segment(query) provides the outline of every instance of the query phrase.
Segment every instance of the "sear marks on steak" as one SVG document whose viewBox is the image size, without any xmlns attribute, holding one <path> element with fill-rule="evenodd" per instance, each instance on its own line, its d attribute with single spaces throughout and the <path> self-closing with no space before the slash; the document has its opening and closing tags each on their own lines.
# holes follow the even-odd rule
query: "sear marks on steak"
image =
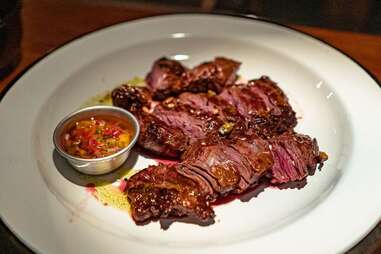
<svg viewBox="0 0 381 254">
<path fill-rule="evenodd" d="M 290 133 L 286 133 L 276 137 L 266 140 L 255 135 L 232 138 L 210 137 L 193 143 L 183 155 L 182 161 L 178 164 L 166 166 L 162 164 L 148 167 L 127 180 L 126 190 L 132 209 L 133 218 L 138 224 L 144 222 L 172 217 L 182 218 L 191 216 L 197 224 L 202 224 L 206 221 L 213 221 L 214 214 L 211 207 L 214 203 L 218 203 L 220 199 L 232 194 L 243 193 L 269 180 L 271 184 L 286 187 L 286 184 L 301 183 L 318 165 L 323 163 L 326 158 L 320 154 L 315 140 L 305 135 Z"/>
<path fill-rule="evenodd" d="M 186 177 L 176 171 L 176 166 L 171 166 L 160 164 L 157 166 L 151 166 L 139 172 L 131 177 L 127 182 L 127 196 L 131 204 L 131 211 L 132 217 L 137 224 L 143 224 L 165 218 L 174 218 L 191 217 L 201 223 L 213 223 L 214 213 L 208 200 L 208 196 L 192 178 Z"/>
<path fill-rule="evenodd" d="M 151 70 L 146 77 L 146 81 L 153 94 L 153 98 L 157 100 L 162 100 L 168 97 L 177 95 L 184 91 L 199 92 L 206 92 L 209 90 L 219 93 L 223 87 L 236 81 L 237 77 L 236 73 L 239 69 L 240 63 L 230 59 L 222 57 L 217 57 L 212 61 L 203 63 L 188 71 L 179 61 L 171 60 L 163 57 L 154 62 Z"/>
</svg>

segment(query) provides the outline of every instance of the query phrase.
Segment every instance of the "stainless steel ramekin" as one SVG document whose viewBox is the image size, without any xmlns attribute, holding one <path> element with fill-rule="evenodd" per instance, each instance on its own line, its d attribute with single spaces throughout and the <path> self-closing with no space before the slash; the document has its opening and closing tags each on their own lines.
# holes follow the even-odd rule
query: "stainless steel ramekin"
<svg viewBox="0 0 381 254">
<path fill-rule="evenodd" d="M 54 131 L 53 140 L 55 148 L 60 155 L 66 159 L 77 170 L 83 173 L 91 175 L 98 175 L 108 173 L 121 166 L 127 159 L 131 149 L 137 141 L 140 130 L 137 119 L 129 112 L 121 108 L 110 106 L 93 106 L 91 107 L 83 108 L 68 115 L 58 124 Z M 106 157 L 90 159 L 86 159 L 70 155 L 63 148 L 61 142 L 61 138 L 63 134 L 72 123 L 81 120 L 92 117 L 96 117 L 99 116 L 110 116 L 129 121 L 134 131 L 131 141 L 128 146 L 117 152 Z"/>
</svg>

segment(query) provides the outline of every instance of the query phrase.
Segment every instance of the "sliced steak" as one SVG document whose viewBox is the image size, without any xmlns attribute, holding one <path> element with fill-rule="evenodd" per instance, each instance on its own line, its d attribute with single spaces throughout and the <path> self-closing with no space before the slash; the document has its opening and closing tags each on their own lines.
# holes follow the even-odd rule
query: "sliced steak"
<svg viewBox="0 0 381 254">
<path fill-rule="evenodd" d="M 128 180 L 126 189 L 128 197 L 132 207 L 132 216 L 137 223 L 141 223 L 166 218 L 177 218 L 192 217 L 201 222 L 213 220 L 214 214 L 210 205 L 229 195 L 236 193 L 243 193 L 261 183 L 269 181 L 273 184 L 283 186 L 288 183 L 300 182 L 306 178 L 318 164 L 323 162 L 327 157 L 319 151 L 314 139 L 304 135 L 292 133 L 286 133 L 267 141 L 257 136 L 243 136 L 239 138 L 230 138 L 212 137 L 194 142 L 183 155 L 182 160 L 179 164 L 151 166 L 139 172 Z"/>
<path fill-rule="evenodd" d="M 211 207 L 207 196 L 198 183 L 189 178 L 184 176 L 176 171 L 176 166 L 170 166 L 161 164 L 157 166 L 151 166 L 139 172 L 128 179 L 126 187 L 127 196 L 131 205 L 131 213 L 132 217 L 137 224 L 142 224 L 160 219 L 169 218 L 175 218 L 192 217 L 201 222 L 213 221 L 214 217 L 214 213 Z"/>
<path fill-rule="evenodd" d="M 234 128 L 235 136 L 240 136 L 254 133 L 263 137 L 271 137 L 293 129 L 296 123 L 295 114 L 281 90 L 275 84 L 266 78 L 262 78 L 249 85 L 236 85 L 225 88 L 221 94 L 200 93 L 196 94 L 187 92 L 181 94 L 178 98 L 170 97 L 160 102 L 153 101 L 149 90 L 145 88 L 137 88 L 124 85 L 111 92 L 114 105 L 124 108 L 134 113 L 139 119 L 141 130 L 140 138 L 138 143 L 144 148 L 169 157 L 178 157 L 186 148 L 190 144 L 198 139 L 202 139 L 213 133 L 217 135 L 224 129 L 226 124 Z M 265 91 L 260 90 L 263 86 Z"/>
</svg>

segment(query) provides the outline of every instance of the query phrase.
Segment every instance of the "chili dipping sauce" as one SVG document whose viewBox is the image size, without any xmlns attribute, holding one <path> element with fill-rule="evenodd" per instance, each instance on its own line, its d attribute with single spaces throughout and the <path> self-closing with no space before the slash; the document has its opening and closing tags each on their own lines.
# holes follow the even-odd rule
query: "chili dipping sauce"
<svg viewBox="0 0 381 254">
<path fill-rule="evenodd" d="M 69 155 L 86 159 L 102 158 L 114 154 L 129 145 L 134 134 L 134 130 L 129 122 L 115 117 L 105 116 L 97 116 L 86 119 L 80 120 L 68 126 L 66 130 L 63 134 L 61 140 L 63 148 Z"/>
</svg>

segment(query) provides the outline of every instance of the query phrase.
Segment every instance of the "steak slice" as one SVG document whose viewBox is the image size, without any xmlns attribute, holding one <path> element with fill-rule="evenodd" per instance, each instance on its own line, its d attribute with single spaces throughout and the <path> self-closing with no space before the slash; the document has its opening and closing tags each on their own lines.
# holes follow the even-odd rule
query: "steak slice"
<svg viewBox="0 0 381 254">
<path fill-rule="evenodd" d="M 248 85 L 234 85 L 226 88 L 218 95 L 216 97 L 232 107 L 245 119 L 248 127 L 255 130 L 257 134 L 266 137 L 276 136 L 286 131 L 292 130 L 297 124 L 295 113 L 288 101 L 288 99 L 281 89 L 272 81 L 267 76 L 263 76 L 259 79 L 249 81 Z"/>
<path fill-rule="evenodd" d="M 218 93 L 228 84 L 235 82 L 237 78 L 236 74 L 239 68 L 240 63 L 231 59 L 221 57 L 217 57 L 212 61 L 203 63 L 188 71 L 180 62 L 163 57 L 155 61 L 150 71 L 146 77 L 146 81 L 153 93 L 153 98 L 157 100 L 162 100 L 168 97 L 176 95 L 186 91 L 197 92 L 205 92 L 209 90 L 212 90 Z"/>
<path fill-rule="evenodd" d="M 138 141 L 138 144 L 145 149 L 161 156 L 165 157 L 178 158 L 187 147 L 189 143 L 189 137 L 185 135 L 183 131 L 180 129 L 170 125 L 168 125 L 153 115 L 146 113 L 142 113 L 137 115 L 139 123 L 141 130 Z"/>
<path fill-rule="evenodd" d="M 218 93 L 227 85 L 232 84 L 236 81 L 237 77 L 237 72 L 241 64 L 234 60 L 223 57 L 217 57 L 212 61 L 203 63 L 184 73 L 183 77 L 187 86 L 186 90 L 194 92 L 207 92 L 209 89 Z"/>
<path fill-rule="evenodd" d="M 247 181 L 251 184 L 256 183 L 262 175 L 266 174 L 268 170 L 272 167 L 274 163 L 274 159 L 271 153 L 270 147 L 268 141 L 257 137 L 254 135 L 251 136 L 243 137 L 235 139 L 234 142 L 230 142 L 229 146 L 236 150 L 240 154 L 242 158 L 246 159 L 247 162 L 250 166 L 251 170 Z"/>
<path fill-rule="evenodd" d="M 195 141 L 195 140 L 204 138 L 209 134 L 207 133 L 216 132 L 218 128 L 222 125 L 222 122 L 212 115 L 207 113 L 195 110 L 185 105 L 178 103 L 177 100 L 172 97 L 170 97 L 161 103 L 155 106 L 152 114 L 169 126 L 180 129 L 187 136 L 191 142 Z"/>
<path fill-rule="evenodd" d="M 150 72 L 146 75 L 146 82 L 153 92 L 155 99 L 161 100 L 169 96 L 175 95 L 181 92 L 184 86 L 182 75 L 187 69 L 179 62 L 175 60 L 171 60 L 164 57 L 155 61 Z"/>
<path fill-rule="evenodd" d="M 152 102 L 151 93 L 150 89 L 139 87 L 135 87 L 125 84 L 114 89 L 111 94 L 113 105 L 123 108 L 135 114 L 139 114 L 144 106 L 149 108 Z"/>
<path fill-rule="evenodd" d="M 206 177 L 220 197 L 225 196 L 230 193 L 241 193 L 257 184 L 260 177 L 264 175 L 273 165 L 273 159 L 268 142 L 259 138 L 249 138 L 245 140 L 233 139 L 228 139 L 216 137 L 209 137 L 206 139 L 200 140 L 190 145 L 186 151 L 182 156 L 182 164 L 191 165 L 195 172 Z M 211 182 L 210 178 L 214 179 Z"/>
<path fill-rule="evenodd" d="M 195 93 L 185 92 L 180 94 L 178 98 L 179 103 L 187 106 L 193 109 L 194 111 L 211 115 L 223 122 L 245 122 L 245 118 L 237 112 L 236 108 L 232 105 L 228 103 L 224 100 L 209 91 L 208 93 Z"/>
<path fill-rule="evenodd" d="M 318 164 L 322 165 L 322 164 L 327 158 L 325 154 L 320 152 L 316 140 L 311 138 L 307 135 L 291 133 L 285 133 L 270 140 L 270 146 L 274 159 L 274 164 L 271 171 L 271 183 L 276 184 L 286 183 L 294 181 L 298 181 L 302 180 L 311 174 L 313 174 Z"/>
<path fill-rule="evenodd" d="M 127 197 L 131 205 L 131 213 L 132 217 L 137 224 L 143 224 L 148 222 L 166 218 L 177 218 L 190 217 L 201 223 L 207 222 L 212 223 L 214 219 L 214 212 L 210 206 L 210 202 L 208 201 L 208 197 L 198 183 L 190 178 L 184 176 L 176 171 L 176 166 L 171 166 L 160 164 L 157 166 L 151 166 L 141 171 L 129 178 L 126 184 Z"/>
</svg>

